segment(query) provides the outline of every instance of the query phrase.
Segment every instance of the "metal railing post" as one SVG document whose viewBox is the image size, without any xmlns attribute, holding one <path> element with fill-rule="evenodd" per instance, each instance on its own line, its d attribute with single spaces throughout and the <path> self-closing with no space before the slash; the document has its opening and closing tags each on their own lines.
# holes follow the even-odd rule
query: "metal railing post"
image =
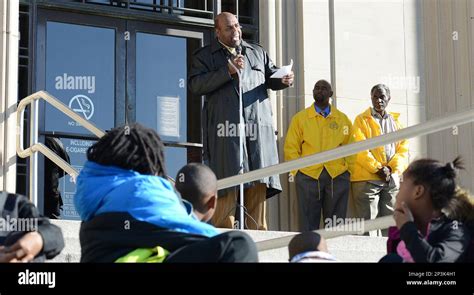
<svg viewBox="0 0 474 295">
<path fill-rule="evenodd" d="M 29 193 L 30 199 L 36 206 L 44 204 L 38 204 L 38 156 L 37 152 L 41 153 L 47 158 L 57 165 L 73 178 L 73 182 L 78 174 L 74 168 L 43 144 L 38 142 L 39 116 L 39 100 L 43 99 L 48 103 L 70 118 L 81 124 L 85 128 L 91 132 L 99 138 L 106 134 L 94 125 L 70 109 L 63 103 L 45 91 L 40 91 L 23 98 L 20 102 L 17 108 L 17 126 L 16 143 L 17 155 L 22 158 L 30 157 L 29 162 L 29 184 L 30 191 Z M 28 104 L 31 104 L 30 127 L 30 146 L 24 150 L 23 132 L 24 134 L 24 110 Z"/>
<path fill-rule="evenodd" d="M 276 174 L 280 174 L 305 167 L 355 154 L 361 151 L 366 150 L 405 139 L 429 134 L 474 121 L 474 109 L 453 114 L 416 125 L 394 132 L 359 142 L 354 143 L 331 150 L 326 151 L 302 158 L 219 180 L 218 189 L 231 187 L 264 178 Z M 17 155 L 23 158 L 31 156 L 30 163 L 30 193 L 31 199 L 37 206 L 37 156 L 36 152 L 40 152 L 64 170 L 74 178 L 78 173 L 70 165 L 44 145 L 38 142 L 38 111 L 39 99 L 43 99 L 69 117 L 79 123 L 85 128 L 95 134 L 99 138 L 106 134 L 94 125 L 72 111 L 68 107 L 46 92 L 39 91 L 21 100 L 17 110 Z M 364 232 L 379 229 L 384 229 L 394 224 L 394 220 L 390 215 L 373 220 L 365 221 Z M 294 235 L 265 241 L 257 243 L 258 250 L 262 251 L 285 247 Z M 30 147 L 23 149 L 23 120 L 25 107 L 31 103 L 30 138 Z M 353 231 L 331 231 L 331 229 L 316 230 L 324 237 L 331 238 L 356 233 Z"/>
<path fill-rule="evenodd" d="M 439 131 L 452 128 L 454 126 L 470 123 L 474 121 L 474 109 L 461 112 L 415 125 L 393 132 L 358 142 L 353 143 L 322 152 L 267 167 L 242 174 L 222 179 L 218 181 L 218 190 L 235 186 L 242 182 L 252 182 L 269 176 L 288 172 L 317 164 L 322 163 L 356 154 L 362 151 L 371 149 L 405 139 L 430 134 Z"/>
<path fill-rule="evenodd" d="M 30 187 L 29 191 L 30 195 L 30 199 L 38 208 L 38 190 L 37 192 L 38 184 L 38 154 L 34 152 L 30 155 L 29 164 L 29 179 Z M 36 98 L 31 104 L 30 109 L 30 146 L 33 146 L 38 143 L 38 112 L 39 102 Z"/>
</svg>

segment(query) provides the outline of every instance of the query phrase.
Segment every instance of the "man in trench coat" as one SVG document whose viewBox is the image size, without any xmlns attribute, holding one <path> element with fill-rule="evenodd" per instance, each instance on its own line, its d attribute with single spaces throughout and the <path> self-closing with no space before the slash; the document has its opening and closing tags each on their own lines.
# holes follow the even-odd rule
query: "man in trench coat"
<svg viewBox="0 0 474 295">
<path fill-rule="evenodd" d="M 194 53 L 192 66 L 187 84 L 194 95 L 205 96 L 202 120 L 204 161 L 215 173 L 218 179 L 237 175 L 240 169 L 239 150 L 239 83 L 242 83 L 243 103 L 243 115 L 245 127 L 245 139 L 243 143 L 243 164 L 244 172 L 250 171 L 277 164 L 279 162 L 272 116 L 271 103 L 266 90 L 281 90 L 293 84 L 294 72 L 282 78 L 276 79 L 269 77 L 278 70 L 262 47 L 242 41 L 241 28 L 235 15 L 224 11 L 215 18 L 216 39 L 212 40 L 211 44 L 199 49 Z M 245 221 L 246 228 L 262 230 L 266 230 L 265 199 L 281 192 L 279 176 L 275 175 L 244 185 L 244 203 L 248 217 Z M 212 221 L 216 227 L 229 228 L 234 227 L 238 186 L 220 191 L 217 208 Z M 242 81 L 239 80 L 236 70 L 229 64 L 229 60 L 242 72 Z"/>
</svg>

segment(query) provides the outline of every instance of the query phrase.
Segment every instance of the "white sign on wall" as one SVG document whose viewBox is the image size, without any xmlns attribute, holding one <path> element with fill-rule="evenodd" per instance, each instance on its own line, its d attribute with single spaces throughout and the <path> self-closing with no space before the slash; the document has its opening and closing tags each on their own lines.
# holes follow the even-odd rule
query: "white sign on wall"
<svg viewBox="0 0 474 295">
<path fill-rule="evenodd" d="M 179 97 L 169 97 L 157 96 L 157 115 L 158 113 L 157 130 L 159 135 L 161 136 L 180 137 L 180 129 L 179 122 L 180 124 L 180 119 Z"/>
</svg>

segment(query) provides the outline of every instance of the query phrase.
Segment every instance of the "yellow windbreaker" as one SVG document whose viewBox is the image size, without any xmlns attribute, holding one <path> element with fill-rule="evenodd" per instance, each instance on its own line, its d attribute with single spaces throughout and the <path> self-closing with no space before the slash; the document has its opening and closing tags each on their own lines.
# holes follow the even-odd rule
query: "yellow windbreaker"
<svg viewBox="0 0 474 295">
<path fill-rule="evenodd" d="M 388 163 L 387 161 L 384 146 L 379 147 L 359 153 L 357 155 L 352 173 L 351 174 L 351 181 L 381 180 L 376 173 L 382 166 L 388 166 L 392 169 L 392 173 L 396 173 L 401 175 L 408 165 L 408 140 L 403 140 L 395 143 L 396 149 L 396 153 Z M 356 117 L 353 127 L 353 132 L 351 141 L 361 141 L 381 135 L 381 127 L 372 116 L 370 108 Z M 399 113 L 390 113 L 395 121 L 397 131 L 403 128 L 398 119 L 399 117 Z"/>
<path fill-rule="evenodd" d="M 285 161 L 293 160 L 302 157 L 325 151 L 336 148 L 349 143 L 352 126 L 352 123 L 345 114 L 341 112 L 335 107 L 331 105 L 330 114 L 325 118 L 321 115 L 317 113 L 313 104 L 309 107 L 299 112 L 293 117 L 287 133 L 284 147 Z M 335 160 L 300 169 L 301 172 L 315 179 L 318 179 L 324 166 L 332 178 L 334 178 L 348 170 L 349 166 L 350 158 L 342 158 Z M 296 175 L 297 170 L 290 173 Z"/>
</svg>

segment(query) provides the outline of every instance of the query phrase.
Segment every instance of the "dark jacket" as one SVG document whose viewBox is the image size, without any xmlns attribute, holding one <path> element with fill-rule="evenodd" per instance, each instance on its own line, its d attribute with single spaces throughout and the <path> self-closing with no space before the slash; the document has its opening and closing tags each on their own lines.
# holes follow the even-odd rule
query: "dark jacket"
<svg viewBox="0 0 474 295">
<path fill-rule="evenodd" d="M 37 226 L 37 232 L 43 237 L 43 250 L 35 257 L 34 261 L 37 262 L 44 261 L 45 259 L 52 259 L 60 253 L 64 247 L 64 241 L 61 229 L 55 225 L 51 224 L 48 218 L 41 216 L 40 215 L 36 207 L 24 196 L 0 192 L 0 217 L 6 220 L 15 220 L 11 218 L 21 218 L 25 223 L 25 219 L 36 220 L 37 222 L 31 223 L 32 227 Z M 29 231 L 14 231 L 4 232 L 0 231 L 0 245 L 10 246 L 22 237 L 22 236 Z"/>
<path fill-rule="evenodd" d="M 193 94 L 206 97 L 203 109 L 202 121 L 204 162 L 209 165 L 219 179 L 237 175 L 239 171 L 239 137 L 238 132 L 233 132 L 232 126 L 238 126 L 239 120 L 239 82 L 237 76 L 232 77 L 228 71 L 228 61 L 230 53 L 215 38 L 211 44 L 200 49 L 195 52 L 188 82 L 189 87 Z M 250 171 L 277 164 L 279 163 L 274 126 L 273 128 L 271 103 L 267 93 L 267 89 L 280 90 L 288 87 L 278 79 L 271 79 L 270 76 L 278 70 L 262 47 L 242 41 L 242 53 L 245 57 L 246 66 L 243 71 L 243 79 L 242 83 L 243 91 L 244 123 L 246 127 L 246 139 L 244 143 L 244 172 Z M 275 175 L 258 181 L 267 185 L 267 198 L 282 191 L 279 176 Z M 223 195 L 228 190 L 221 190 L 218 195 Z"/>
<path fill-rule="evenodd" d="M 175 231 L 166 229 L 147 222 L 140 221 L 124 211 L 99 214 L 89 221 L 82 222 L 79 235 L 81 250 L 81 262 L 114 262 L 119 258 L 138 248 L 153 248 L 157 246 L 161 246 L 171 253 L 183 247 L 191 244 L 209 239 L 205 236 Z"/>
<path fill-rule="evenodd" d="M 401 227 L 400 232 L 400 237 L 405 242 L 406 246 L 415 262 L 433 263 L 444 262 L 463 262 L 466 260 L 467 250 L 471 242 L 471 236 L 470 232 L 466 226 L 458 221 L 452 220 L 443 215 L 441 218 L 431 220 L 427 239 L 421 235 L 414 222 L 408 222 Z"/>
<path fill-rule="evenodd" d="M 62 197 L 59 190 L 59 179 L 65 175 L 65 171 L 63 170 L 53 162 L 47 158 L 45 158 L 45 169 L 44 204 L 44 215 L 55 219 L 59 218 L 63 203 Z M 70 159 L 68 155 L 65 150 L 63 145 L 59 139 L 50 137 L 46 137 L 45 141 L 45 145 L 60 157 L 68 163 L 70 163 Z"/>
</svg>

